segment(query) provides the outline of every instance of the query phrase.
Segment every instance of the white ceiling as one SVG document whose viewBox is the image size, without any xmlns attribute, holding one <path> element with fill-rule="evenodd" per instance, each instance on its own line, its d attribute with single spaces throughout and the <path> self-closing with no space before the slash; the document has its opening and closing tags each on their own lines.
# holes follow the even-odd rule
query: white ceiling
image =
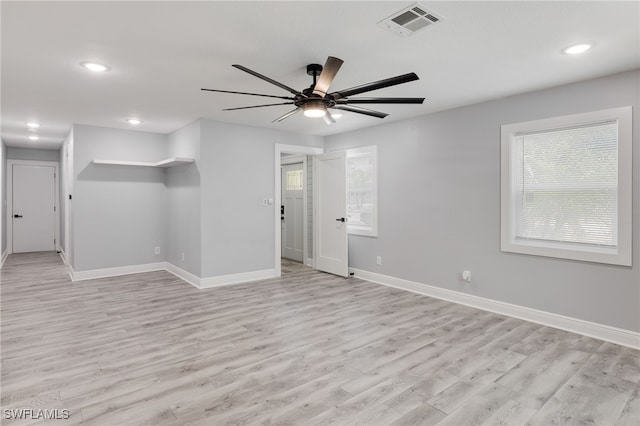
<svg viewBox="0 0 640 426">
<path fill-rule="evenodd" d="M 422 1 L 422 5 L 445 19 L 408 38 L 401 38 L 375 24 L 413 1 L 261 2 L 21 2 L 1 1 L 2 36 L 2 138 L 8 146 L 58 148 L 73 123 L 120 128 L 133 128 L 124 120 L 135 115 L 145 121 L 134 129 L 166 134 L 199 118 L 320 135 L 337 133 L 534 90 L 615 73 L 640 67 L 640 5 L 639 1 L 496 2 Z M 269 98 L 201 92 L 202 87 L 288 96 L 287 92 L 230 66 L 238 63 L 300 90 L 312 84 L 304 69 L 308 63 L 323 63 L 330 54 L 345 61 L 331 88 L 337 90 L 415 71 L 421 80 L 368 93 L 361 96 L 418 96 L 427 98 L 423 105 L 377 105 L 373 108 L 391 114 L 383 120 L 346 112 L 336 124 L 329 126 L 322 120 L 296 115 L 278 124 L 271 121 L 291 109 L 289 105 L 223 113 L 223 108 L 271 103 Z M 562 55 L 561 49 L 582 41 L 596 42 L 595 48 L 581 56 Z M 94 75 L 78 65 L 87 59 L 108 63 L 111 71 Z M 25 123 L 34 120 L 41 123 L 38 142 L 30 141 Z"/>
</svg>

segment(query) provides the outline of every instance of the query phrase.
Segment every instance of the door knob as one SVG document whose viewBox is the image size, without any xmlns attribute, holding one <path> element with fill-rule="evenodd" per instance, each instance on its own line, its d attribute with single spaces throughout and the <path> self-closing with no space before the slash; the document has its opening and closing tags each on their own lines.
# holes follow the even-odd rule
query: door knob
<svg viewBox="0 0 640 426">
<path fill-rule="evenodd" d="M 342 218 L 335 219 L 336 221 L 343 222 L 343 223 L 347 221 L 346 220 L 344 217 L 340 217 Z"/>
<path fill-rule="evenodd" d="M 24 216 L 16 214 L 15 213 L 14 218 L 21 218 Z"/>
</svg>

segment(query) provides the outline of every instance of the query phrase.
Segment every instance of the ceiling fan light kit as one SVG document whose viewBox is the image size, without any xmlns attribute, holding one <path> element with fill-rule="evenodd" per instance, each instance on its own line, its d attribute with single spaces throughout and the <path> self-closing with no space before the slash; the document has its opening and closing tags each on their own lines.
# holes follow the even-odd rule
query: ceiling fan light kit
<svg viewBox="0 0 640 426">
<path fill-rule="evenodd" d="M 425 98 L 391 98 L 385 97 L 349 98 L 352 96 L 383 88 L 418 80 L 418 76 L 414 72 L 350 88 L 329 93 L 329 88 L 343 63 L 341 59 L 329 56 L 324 66 L 317 64 L 308 64 L 306 73 L 314 78 L 310 87 L 299 91 L 241 65 L 232 65 L 234 67 L 272 84 L 288 92 L 294 96 L 278 96 L 254 93 L 203 88 L 202 91 L 207 91 L 265 97 L 286 100 L 286 102 L 223 109 L 227 111 L 285 105 L 294 105 L 296 108 L 275 119 L 274 122 L 280 122 L 302 110 L 305 117 L 323 118 L 327 124 L 336 123 L 330 109 L 347 111 L 383 119 L 388 114 L 361 107 L 353 104 L 422 104 Z"/>
</svg>

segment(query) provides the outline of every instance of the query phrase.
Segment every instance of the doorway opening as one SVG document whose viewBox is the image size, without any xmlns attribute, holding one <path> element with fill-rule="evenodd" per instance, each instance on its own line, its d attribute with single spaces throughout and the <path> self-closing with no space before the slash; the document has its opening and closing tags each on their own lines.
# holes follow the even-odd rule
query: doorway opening
<svg viewBox="0 0 640 426">
<path fill-rule="evenodd" d="M 275 275 L 279 277 L 283 272 L 292 272 L 300 268 L 314 267 L 314 257 L 312 249 L 311 238 L 313 232 L 312 209 L 310 212 L 308 200 L 310 196 L 308 184 L 313 177 L 308 173 L 312 163 L 306 157 L 324 153 L 322 148 L 292 145 L 276 144 L 275 149 L 274 173 L 275 213 Z M 291 181 L 290 192 L 286 193 L 287 176 L 285 172 L 290 172 Z M 301 166 L 287 167 L 294 164 L 300 164 Z M 285 218 L 283 222 L 283 205 Z M 288 233 L 284 240 L 282 235 Z M 285 178 L 283 183 L 283 173 Z M 288 224 L 290 229 L 286 229 Z"/>
</svg>

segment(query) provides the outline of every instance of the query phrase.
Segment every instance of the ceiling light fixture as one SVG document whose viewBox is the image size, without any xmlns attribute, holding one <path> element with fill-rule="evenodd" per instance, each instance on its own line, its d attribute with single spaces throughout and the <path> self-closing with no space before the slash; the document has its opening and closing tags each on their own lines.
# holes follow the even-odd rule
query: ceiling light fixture
<svg viewBox="0 0 640 426">
<path fill-rule="evenodd" d="M 132 125 L 138 125 L 142 123 L 142 121 L 138 119 L 132 118 L 130 119 L 128 119 L 127 122 Z"/>
<path fill-rule="evenodd" d="M 36 129 L 40 127 L 40 124 L 35 122 L 29 122 L 25 124 L 31 129 Z"/>
<path fill-rule="evenodd" d="M 589 50 L 593 47 L 593 44 L 589 43 L 579 43 L 581 44 L 576 44 L 568 47 L 563 50 L 563 53 L 569 55 L 577 55 L 585 52 Z"/>
<path fill-rule="evenodd" d="M 322 100 L 316 101 L 312 100 L 307 102 L 307 104 L 303 105 L 304 114 L 306 117 L 317 118 L 324 117 L 327 113 L 327 109 Z"/>
<path fill-rule="evenodd" d="M 341 113 L 331 113 L 331 116 L 335 119 L 341 118 L 344 115 Z"/>
<path fill-rule="evenodd" d="M 81 62 L 80 65 L 86 69 L 87 69 L 93 72 L 104 72 L 110 70 L 110 67 L 104 64 L 102 64 L 95 62 Z"/>
<path fill-rule="evenodd" d="M 36 135 L 32 135 L 28 137 L 30 138 L 29 139 L 33 141 L 35 141 L 39 139 L 40 138 Z"/>
</svg>

